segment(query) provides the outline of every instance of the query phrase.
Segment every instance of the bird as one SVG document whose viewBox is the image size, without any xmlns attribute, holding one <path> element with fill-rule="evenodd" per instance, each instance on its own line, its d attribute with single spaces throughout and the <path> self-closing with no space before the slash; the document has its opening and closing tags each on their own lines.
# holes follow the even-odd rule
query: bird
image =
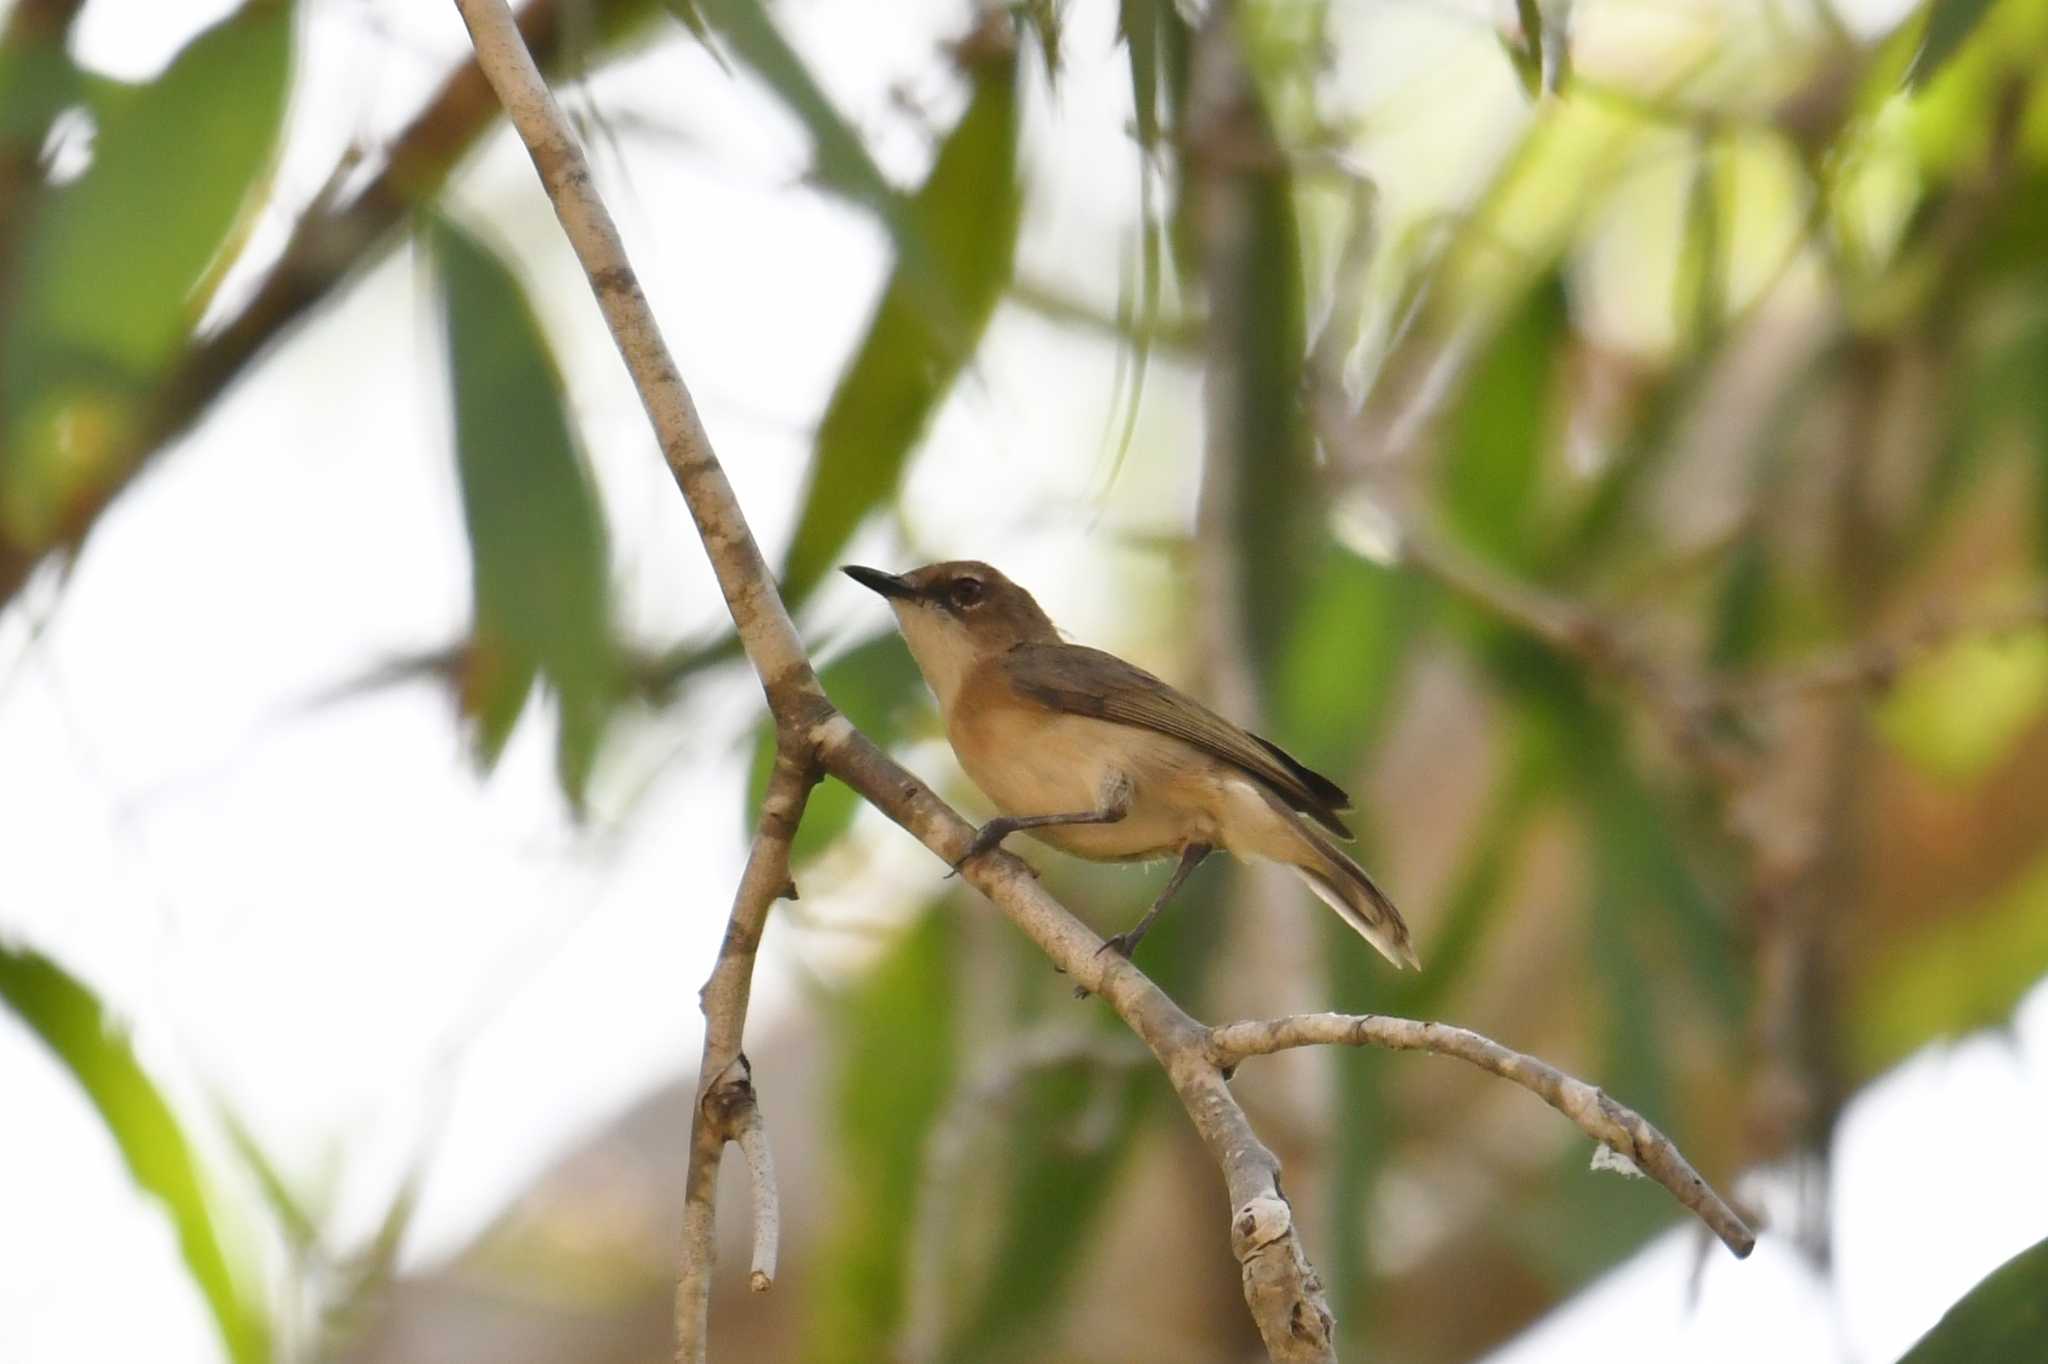
<svg viewBox="0 0 2048 1364">
<path fill-rule="evenodd" d="M 1060 851 L 1092 861 L 1129 862 L 1178 858 L 1174 871 L 1141 919 L 1102 945 L 1129 957 L 1196 867 L 1218 849 L 1291 867 L 1324 902 L 1396 967 L 1420 968 L 1403 916 L 1367 872 L 1336 844 L 1354 837 L 1339 816 L 1353 805 L 1339 785 L 1143 669 L 1105 651 L 1068 642 L 1029 592 L 983 561 L 936 562 L 899 575 L 855 564 L 842 567 L 844 574 L 887 599 L 915 663 L 937 702 L 948 739 L 965 774 L 1000 812 L 981 827 L 954 871 L 997 847 L 1012 833 L 1024 832 Z"/>
</svg>

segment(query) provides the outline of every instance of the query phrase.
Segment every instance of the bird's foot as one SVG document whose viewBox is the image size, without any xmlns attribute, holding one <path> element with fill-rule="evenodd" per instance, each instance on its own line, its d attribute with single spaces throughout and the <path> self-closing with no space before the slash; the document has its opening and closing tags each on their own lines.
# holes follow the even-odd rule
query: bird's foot
<svg viewBox="0 0 2048 1364">
<path fill-rule="evenodd" d="M 1098 948 L 1095 955 L 1100 956 L 1103 952 L 1113 951 L 1129 960 L 1138 942 L 1138 936 L 1128 932 L 1122 932 L 1107 938 Z"/>
<path fill-rule="evenodd" d="M 1000 846 L 1004 839 L 1019 827 L 1006 817 L 996 817 L 982 825 L 967 848 L 959 858 L 953 861 L 946 879 L 958 876 L 967 863 L 989 851 Z"/>
</svg>

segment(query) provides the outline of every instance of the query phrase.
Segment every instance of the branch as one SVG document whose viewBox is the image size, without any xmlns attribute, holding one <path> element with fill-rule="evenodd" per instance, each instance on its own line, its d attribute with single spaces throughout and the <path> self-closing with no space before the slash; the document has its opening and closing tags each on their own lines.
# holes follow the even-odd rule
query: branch
<svg viewBox="0 0 2048 1364">
<path fill-rule="evenodd" d="M 1512 1050 L 1475 1032 L 1446 1024 L 1377 1015 L 1319 1013 L 1223 1025 L 1210 1031 L 1208 1059 L 1228 1071 L 1250 1057 L 1313 1045 L 1375 1046 L 1393 1050 L 1415 1050 L 1456 1057 L 1524 1087 L 1569 1118 L 1593 1139 L 1657 1181 L 1719 1237 L 1737 1257 L 1746 1257 L 1754 1247 L 1754 1234 L 1685 1159 L 1672 1142 L 1645 1119 L 1598 1089 L 1536 1058 Z"/>
<path fill-rule="evenodd" d="M 706 1024 L 686 1179 L 683 1250 L 675 1303 L 676 1357 L 680 1364 L 696 1364 L 706 1358 L 709 1300 L 714 1263 L 717 1181 L 725 1144 L 737 1141 L 747 1159 L 753 1187 L 754 1259 L 750 1283 L 757 1292 L 770 1287 L 774 1276 L 780 1221 L 771 1160 L 751 1078 L 751 1067 L 741 1050 L 756 955 L 768 913 L 775 899 L 796 897 L 789 873 L 789 851 L 818 770 L 790 744 L 781 745 L 763 800 L 752 850 L 738 887 L 720 953 L 699 998 Z"/>
<path fill-rule="evenodd" d="M 2037 589 L 2023 599 L 1985 609 L 1936 608 L 1894 637 L 1862 640 L 1815 659 L 1749 675 L 1719 679 L 1706 684 L 1701 704 L 1722 708 L 1762 708 L 1854 690 L 1884 691 L 1906 670 L 1950 644 L 1967 637 L 2000 638 L 2048 624 L 2048 590 Z"/>
<path fill-rule="evenodd" d="M 731 1072 L 759 928 L 773 899 L 787 890 L 787 847 L 809 783 L 820 768 L 842 781 L 949 863 L 960 861 L 976 830 L 835 710 L 827 700 L 663 341 L 584 159 L 501 0 L 454 0 L 471 32 L 480 63 L 525 143 L 644 402 L 672 473 L 695 521 L 747 655 L 760 679 L 780 735 L 777 766 L 720 961 L 705 991 L 707 1100 L 741 1077 Z M 1230 1208 L 1231 1237 L 1248 1305 L 1271 1358 L 1281 1364 L 1335 1364 L 1331 1319 L 1279 1184 L 1279 1162 L 1254 1132 L 1210 1052 L 1210 1033 L 1123 956 L 1102 951 L 1103 940 L 1045 891 L 1025 862 L 997 851 L 968 863 L 963 875 L 1072 979 L 1108 1003 L 1154 1054 L 1223 1175 Z M 678 1297 L 708 1290 L 709 1242 L 701 1223 L 714 1211 L 715 1188 L 700 1177 Z M 710 1166 L 715 1108 L 724 1111 L 724 1099 L 699 1104 L 692 1144 L 692 1169 Z M 690 1295 L 679 1344 L 688 1360 L 703 1346 L 698 1298 Z"/>
<path fill-rule="evenodd" d="M 499 114 L 499 106 L 475 61 L 459 67 L 382 153 L 385 169 L 343 207 L 322 193 L 298 220 L 286 245 L 246 306 L 219 331 L 193 342 L 162 379 L 130 445 L 108 457 L 106 477 L 80 494 L 55 544 L 22 544 L 0 535 L 0 605 L 12 599 L 43 555 L 80 546 L 102 513 L 150 463 L 205 414 L 213 403 L 267 348 L 379 252 L 417 204 L 434 193 Z M 533 0 L 520 11 L 518 23 L 539 62 L 553 68 L 570 49 L 570 35 L 619 26 L 651 6 L 648 0 L 583 0 L 593 11 L 578 22 L 565 23 L 560 0 Z M 40 0 L 16 12 L 61 12 L 67 5 L 56 0 Z M 338 183 L 347 161 L 329 182 Z"/>
</svg>

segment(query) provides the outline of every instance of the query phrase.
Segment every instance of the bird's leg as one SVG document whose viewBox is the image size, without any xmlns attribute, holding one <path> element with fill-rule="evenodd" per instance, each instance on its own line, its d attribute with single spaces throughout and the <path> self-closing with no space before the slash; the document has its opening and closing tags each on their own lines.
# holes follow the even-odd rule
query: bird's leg
<svg viewBox="0 0 2048 1364">
<path fill-rule="evenodd" d="M 1021 816 L 997 816 L 982 825 L 966 851 L 953 863 L 949 877 L 958 874 L 966 863 L 996 847 L 1013 832 L 1056 826 L 1117 823 L 1128 814 L 1131 803 L 1131 788 L 1127 778 L 1118 777 L 1105 788 L 1102 808 L 1089 811 Z"/>
<path fill-rule="evenodd" d="M 1128 959 L 1171 898 L 1176 894 L 1189 875 L 1214 850 L 1211 844 L 1196 842 L 1184 846 L 1177 866 L 1152 904 L 1138 922 L 1129 929 L 1106 940 L 1098 952 L 1114 950 Z"/>
</svg>

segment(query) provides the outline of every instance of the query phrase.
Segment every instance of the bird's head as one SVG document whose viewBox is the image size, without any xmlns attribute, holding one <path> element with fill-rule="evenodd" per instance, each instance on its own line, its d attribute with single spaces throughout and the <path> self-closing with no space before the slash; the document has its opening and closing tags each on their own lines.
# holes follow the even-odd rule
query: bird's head
<svg viewBox="0 0 2048 1364">
<path fill-rule="evenodd" d="M 846 566 L 842 572 L 889 600 L 911 653 L 944 710 L 948 710 L 960 682 L 977 662 L 1023 643 L 1055 642 L 1058 630 L 1027 591 L 984 562 L 963 560 L 934 563 L 897 576 L 862 566 Z"/>
</svg>

